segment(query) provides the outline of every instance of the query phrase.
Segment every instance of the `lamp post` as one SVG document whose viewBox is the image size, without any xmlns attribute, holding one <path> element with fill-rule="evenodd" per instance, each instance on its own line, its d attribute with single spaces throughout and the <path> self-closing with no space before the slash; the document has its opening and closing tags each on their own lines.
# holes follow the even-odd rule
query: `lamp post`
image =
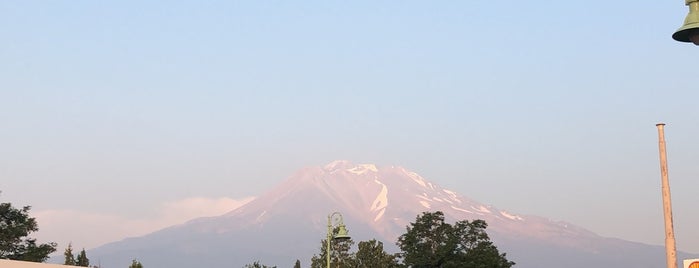
<svg viewBox="0 0 699 268">
<path fill-rule="evenodd" d="M 678 29 L 672 36 L 674 40 L 682 42 L 691 42 L 695 44 L 695 45 L 699 45 L 699 0 L 685 0 L 685 4 L 689 7 L 689 12 L 685 19 L 683 26 Z"/>
<path fill-rule="evenodd" d="M 328 228 L 326 240 L 327 241 L 326 252 L 326 268 L 330 268 L 330 263 L 331 243 L 330 241 L 334 239 L 337 240 L 346 240 L 350 239 L 348 232 L 345 225 L 344 226 L 342 215 L 338 212 L 334 212 L 328 216 Z M 337 233 L 334 232 L 335 225 L 338 229 Z M 334 226 L 333 223 L 333 218 L 334 220 Z"/>
<path fill-rule="evenodd" d="M 676 252 L 676 248 L 672 216 L 672 209 L 669 184 L 667 164 L 667 159 L 664 134 L 664 123 L 658 123 L 656 126 L 658 130 L 659 142 L 659 152 L 661 172 L 662 188 L 662 195 L 664 215 L 665 233 L 666 238 L 665 241 L 667 265 L 667 268 L 677 268 Z"/>
</svg>

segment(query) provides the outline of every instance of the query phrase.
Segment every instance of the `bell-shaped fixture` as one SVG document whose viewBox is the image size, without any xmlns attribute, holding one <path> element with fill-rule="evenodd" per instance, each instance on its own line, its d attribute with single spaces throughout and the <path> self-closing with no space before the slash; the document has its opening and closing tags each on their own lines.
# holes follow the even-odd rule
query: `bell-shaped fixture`
<svg viewBox="0 0 699 268">
<path fill-rule="evenodd" d="M 695 45 L 699 45 L 699 0 L 685 0 L 687 6 L 689 6 L 689 12 L 684 22 L 683 26 L 678 29 L 672 36 L 674 40 L 682 42 L 691 42 L 695 44 Z"/>
<path fill-rule="evenodd" d="M 345 225 L 344 224 L 340 224 L 338 227 L 337 233 L 333 236 L 333 239 L 338 240 L 346 240 L 350 239 L 350 236 L 348 234 L 348 232 Z"/>
</svg>

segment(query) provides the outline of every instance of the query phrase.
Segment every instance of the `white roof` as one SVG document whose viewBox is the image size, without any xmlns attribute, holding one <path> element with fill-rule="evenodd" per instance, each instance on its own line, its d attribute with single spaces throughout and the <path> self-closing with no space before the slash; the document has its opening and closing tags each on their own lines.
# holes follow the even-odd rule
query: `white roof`
<svg viewBox="0 0 699 268">
<path fill-rule="evenodd" d="M 70 266 L 54 264 L 40 263 L 33 262 L 17 261 L 0 259 L 0 267 L 5 268 L 57 268 L 76 267 L 74 266 Z"/>
</svg>

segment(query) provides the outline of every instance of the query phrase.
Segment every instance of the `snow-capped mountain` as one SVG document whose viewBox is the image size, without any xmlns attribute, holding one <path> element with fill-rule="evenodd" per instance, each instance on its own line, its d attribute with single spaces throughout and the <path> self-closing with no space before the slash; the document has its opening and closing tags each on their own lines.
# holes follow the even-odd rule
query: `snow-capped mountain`
<svg viewBox="0 0 699 268">
<path fill-rule="evenodd" d="M 425 211 L 443 211 L 448 221 L 483 219 L 489 224 L 487 231 L 498 247 L 521 268 L 538 268 L 557 267 L 564 264 L 568 267 L 615 267 L 619 266 L 648 267 L 660 267 L 664 262 L 664 249 L 660 247 L 602 237 L 569 223 L 552 221 L 542 217 L 516 214 L 477 202 L 452 191 L 433 184 L 416 173 L 399 166 L 378 167 L 372 164 L 356 165 L 348 161 L 335 161 L 324 166 L 304 168 L 270 191 L 241 207 L 218 217 L 201 218 L 138 238 L 132 238 L 102 246 L 89 252 L 91 257 L 99 259 L 105 268 L 118 267 L 136 257 L 150 267 L 239 267 L 257 260 L 282 267 L 290 266 L 299 258 L 306 267 L 311 256 L 318 253 L 320 241 L 325 236 L 328 213 L 340 211 L 354 241 L 361 241 L 375 238 L 383 241 L 389 251 L 398 251 L 395 242 L 417 215 Z"/>
</svg>

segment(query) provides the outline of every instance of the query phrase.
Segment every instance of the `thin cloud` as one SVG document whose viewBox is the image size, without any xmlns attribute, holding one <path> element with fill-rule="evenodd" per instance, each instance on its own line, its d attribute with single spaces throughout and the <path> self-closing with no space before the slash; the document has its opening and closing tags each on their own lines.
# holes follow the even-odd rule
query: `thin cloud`
<svg viewBox="0 0 699 268">
<path fill-rule="evenodd" d="M 153 217 L 145 219 L 141 218 L 131 218 L 121 215 L 65 209 L 61 210 L 53 210 L 33 211 L 32 216 L 36 218 L 40 226 L 40 231 L 34 236 L 40 241 L 52 241 L 58 243 L 60 253 L 70 243 L 77 249 L 83 248 L 90 249 L 111 242 L 130 237 L 141 236 L 170 226 L 184 223 L 195 218 L 221 215 L 237 208 L 251 201 L 255 197 L 248 197 L 240 199 L 194 197 L 165 203 L 160 205 L 159 213 Z"/>
</svg>

